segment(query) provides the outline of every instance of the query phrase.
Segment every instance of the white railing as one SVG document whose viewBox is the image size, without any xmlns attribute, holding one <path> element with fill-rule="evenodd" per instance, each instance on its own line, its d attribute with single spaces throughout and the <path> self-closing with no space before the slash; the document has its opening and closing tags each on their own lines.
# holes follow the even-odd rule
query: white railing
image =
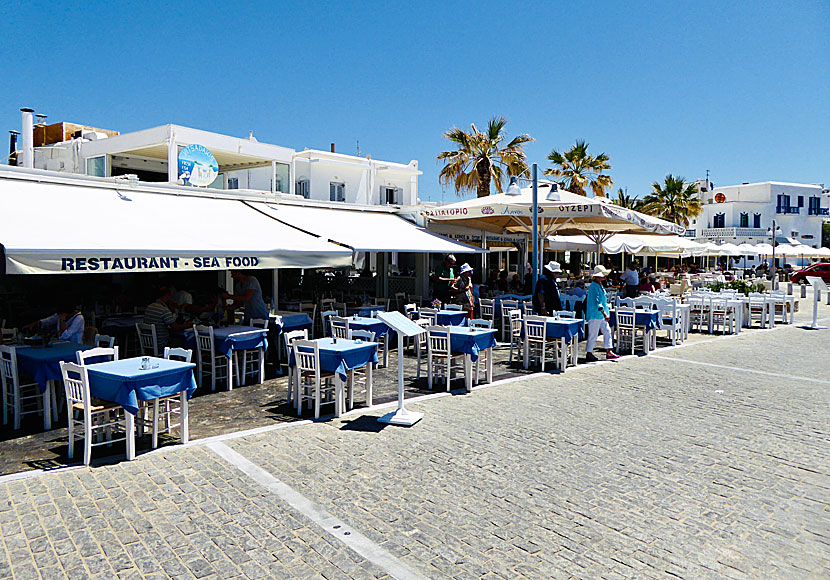
<svg viewBox="0 0 830 580">
<path fill-rule="evenodd" d="M 706 228 L 701 231 L 703 237 L 711 239 L 745 237 L 758 238 L 767 236 L 767 230 L 763 228 L 724 227 L 726 228 Z"/>
</svg>

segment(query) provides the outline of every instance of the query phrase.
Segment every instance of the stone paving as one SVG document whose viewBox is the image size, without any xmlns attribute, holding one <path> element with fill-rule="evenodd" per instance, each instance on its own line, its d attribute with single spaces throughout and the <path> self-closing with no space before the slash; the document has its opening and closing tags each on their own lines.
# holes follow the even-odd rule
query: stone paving
<svg viewBox="0 0 830 580">
<path fill-rule="evenodd" d="M 702 337 L 697 344 L 544 376 L 536 375 L 463 394 L 410 403 L 408 407 L 426 414 L 414 428 L 383 427 L 374 420 L 381 410 L 360 410 L 342 419 L 287 427 L 224 441 L 225 445 L 367 537 L 406 566 L 428 578 L 604 578 L 830 578 L 830 427 L 828 423 L 830 331 L 807 331 L 792 325 L 725 338 Z M 113 465 L 62 470 L 17 480 L 0 480 L 0 578 L 382 578 L 387 573 L 370 558 L 361 556 L 247 475 L 199 443 L 186 447 L 172 447 Z M 821 307 L 827 325 L 830 308 Z M 799 321 L 811 318 L 803 307 Z"/>
</svg>

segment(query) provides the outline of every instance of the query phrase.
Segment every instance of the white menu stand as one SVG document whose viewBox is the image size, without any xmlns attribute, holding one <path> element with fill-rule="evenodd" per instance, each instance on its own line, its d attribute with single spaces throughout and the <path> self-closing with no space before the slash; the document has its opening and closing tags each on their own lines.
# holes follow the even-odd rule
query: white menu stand
<svg viewBox="0 0 830 580">
<path fill-rule="evenodd" d="M 397 333 L 398 349 L 398 409 L 379 418 L 379 422 L 395 425 L 411 426 L 418 422 L 425 414 L 414 412 L 406 410 L 404 406 L 404 391 L 403 387 L 404 367 L 404 337 L 414 337 L 426 332 L 426 330 L 398 312 L 379 312 L 376 317 Z"/>
<path fill-rule="evenodd" d="M 817 322 L 818 308 L 820 297 L 820 291 L 828 292 L 829 290 L 824 280 L 818 277 L 809 276 L 805 278 L 813 286 L 814 296 L 813 320 L 811 325 L 806 328 L 815 329 L 827 328 L 818 325 Z"/>
</svg>

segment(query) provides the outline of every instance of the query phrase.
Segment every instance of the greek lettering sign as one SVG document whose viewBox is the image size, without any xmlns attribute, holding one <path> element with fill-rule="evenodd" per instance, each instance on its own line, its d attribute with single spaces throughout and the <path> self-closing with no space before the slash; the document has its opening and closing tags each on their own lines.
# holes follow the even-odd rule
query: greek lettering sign
<svg viewBox="0 0 830 580">
<path fill-rule="evenodd" d="M 218 175 L 218 164 L 212 153 L 202 145 L 194 144 L 186 147 L 179 153 L 178 160 L 178 170 L 179 178 L 192 185 L 201 187 L 205 187 L 211 184 L 215 180 Z"/>
</svg>

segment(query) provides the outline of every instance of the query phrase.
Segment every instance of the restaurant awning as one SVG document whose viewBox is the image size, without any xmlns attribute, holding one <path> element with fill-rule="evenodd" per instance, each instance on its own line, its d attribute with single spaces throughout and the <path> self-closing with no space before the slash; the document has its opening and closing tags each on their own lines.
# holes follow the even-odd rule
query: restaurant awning
<svg viewBox="0 0 830 580">
<path fill-rule="evenodd" d="M 253 209 L 240 200 L 208 196 L 204 191 L 190 193 L 179 187 L 159 192 L 147 186 L 114 185 L 112 181 L 97 183 L 84 180 L 65 180 L 51 177 L 23 178 L 18 175 L 2 175 L 0 179 L 0 245 L 4 253 L 5 272 L 11 274 L 87 273 L 107 273 L 297 267 L 302 268 L 348 266 L 352 260 L 352 251 L 294 229 Z"/>
<path fill-rule="evenodd" d="M 432 233 L 392 213 L 381 211 L 304 206 L 291 203 L 274 204 L 261 202 L 249 202 L 250 206 L 284 223 L 317 236 L 362 252 L 473 253 L 483 250 L 454 241 L 443 236 Z"/>
</svg>

